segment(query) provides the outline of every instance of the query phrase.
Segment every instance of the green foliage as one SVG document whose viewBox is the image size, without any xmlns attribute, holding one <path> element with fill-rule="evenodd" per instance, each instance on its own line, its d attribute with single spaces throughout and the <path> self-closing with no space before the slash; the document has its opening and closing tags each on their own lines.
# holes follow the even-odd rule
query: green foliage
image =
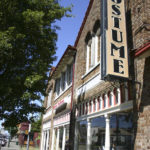
<svg viewBox="0 0 150 150">
<path fill-rule="evenodd" d="M 40 134 L 41 130 L 42 117 L 41 117 L 38 119 L 33 121 L 31 125 L 31 132 L 39 132 Z"/>
<path fill-rule="evenodd" d="M 52 62 L 56 59 L 55 53 L 57 36 L 56 31 L 57 27 L 54 26 L 56 19 L 60 19 L 64 16 L 68 16 L 67 12 L 70 12 L 70 8 L 65 8 L 60 6 L 57 0 L 1 0 L 0 3 L 0 119 L 5 119 L 5 126 L 14 126 L 20 122 L 28 120 L 29 113 L 42 112 L 43 108 L 36 104 L 35 100 L 41 101 L 41 96 L 45 95 L 47 81 L 48 79 L 47 72 L 50 70 Z"/>
</svg>

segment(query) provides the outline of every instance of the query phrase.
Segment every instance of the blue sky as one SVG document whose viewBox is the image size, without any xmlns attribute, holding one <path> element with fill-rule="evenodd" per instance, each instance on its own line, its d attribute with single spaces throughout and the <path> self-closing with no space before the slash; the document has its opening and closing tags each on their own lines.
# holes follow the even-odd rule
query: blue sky
<svg viewBox="0 0 150 150">
<path fill-rule="evenodd" d="M 73 17 L 65 17 L 61 19 L 62 20 L 56 22 L 56 26 L 57 24 L 61 29 L 57 31 L 58 37 L 57 45 L 57 49 L 56 53 L 57 59 L 53 64 L 53 66 L 56 66 L 61 57 L 66 49 L 68 45 L 70 45 L 74 46 L 74 43 L 78 34 L 79 30 L 81 25 L 87 8 L 89 3 L 89 0 L 61 0 L 60 3 L 61 5 L 66 7 L 71 5 L 72 4 L 74 5 L 72 9 L 72 13 Z"/>
</svg>

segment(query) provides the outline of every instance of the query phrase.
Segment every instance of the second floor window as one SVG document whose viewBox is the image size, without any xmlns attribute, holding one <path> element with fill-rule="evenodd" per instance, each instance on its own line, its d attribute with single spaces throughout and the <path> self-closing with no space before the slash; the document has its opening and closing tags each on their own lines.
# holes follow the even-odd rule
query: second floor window
<svg viewBox="0 0 150 150">
<path fill-rule="evenodd" d="M 52 90 L 50 90 L 48 94 L 47 105 L 47 107 L 50 107 L 51 106 L 52 94 Z"/>
<path fill-rule="evenodd" d="M 73 69 L 73 65 L 68 65 L 67 68 L 67 82 L 68 86 L 71 84 L 72 80 L 72 75 Z"/>
<path fill-rule="evenodd" d="M 61 76 L 61 90 L 63 91 L 65 88 L 65 72 L 63 72 Z"/>
<path fill-rule="evenodd" d="M 100 25 L 99 21 L 97 21 L 94 26 L 93 31 L 89 32 L 88 33 L 85 40 L 86 42 L 86 72 L 87 72 L 95 66 L 100 62 Z"/>
<path fill-rule="evenodd" d="M 57 79 L 56 81 L 55 90 L 58 96 L 60 93 L 60 79 Z"/>
<path fill-rule="evenodd" d="M 65 71 L 62 72 L 60 77 L 57 79 L 56 80 L 55 86 L 56 96 L 58 96 L 70 86 L 72 82 L 73 68 L 73 64 L 71 64 L 67 66 Z"/>
</svg>

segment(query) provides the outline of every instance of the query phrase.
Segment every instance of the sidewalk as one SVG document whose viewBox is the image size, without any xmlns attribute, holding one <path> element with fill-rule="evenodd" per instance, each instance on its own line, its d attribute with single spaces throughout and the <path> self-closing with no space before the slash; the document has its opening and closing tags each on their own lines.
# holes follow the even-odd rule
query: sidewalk
<svg viewBox="0 0 150 150">
<path fill-rule="evenodd" d="M 11 141 L 10 144 L 9 148 L 7 144 L 6 146 L 1 148 L 1 150 L 20 150 L 20 146 L 15 144 L 17 143 L 13 141 Z"/>
<path fill-rule="evenodd" d="M 22 149 L 19 145 L 11 144 L 10 143 L 10 147 L 5 146 L 7 147 L 2 147 L 1 150 L 26 150 L 26 147 L 22 147 Z M 30 145 L 29 150 L 38 150 L 41 149 L 37 147 L 37 148 L 31 146 Z"/>
<path fill-rule="evenodd" d="M 1 147 L 1 150 L 26 150 L 26 146 L 20 147 L 22 146 L 18 145 L 18 139 L 13 138 L 10 143 L 9 148 L 8 146 L 8 142 L 7 145 L 5 147 Z M 35 147 L 29 146 L 29 150 L 39 150 L 40 148 L 39 147 Z"/>
</svg>

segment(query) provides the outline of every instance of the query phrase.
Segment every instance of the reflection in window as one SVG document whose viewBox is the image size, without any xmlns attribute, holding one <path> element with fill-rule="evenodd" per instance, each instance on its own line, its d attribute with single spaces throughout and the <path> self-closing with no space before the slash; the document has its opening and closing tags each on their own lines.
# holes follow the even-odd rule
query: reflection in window
<svg viewBox="0 0 150 150">
<path fill-rule="evenodd" d="M 61 90 L 64 91 L 65 87 L 65 72 L 63 72 L 61 76 Z"/>
<path fill-rule="evenodd" d="M 119 113 L 121 114 L 112 115 L 110 119 L 111 135 L 111 146 L 119 150 L 121 149 L 122 150 L 130 150 L 134 149 L 132 147 L 133 143 L 132 145 L 133 131 L 132 114 L 131 113 Z"/>
<path fill-rule="evenodd" d="M 63 72 L 62 72 L 60 77 L 56 79 L 55 89 L 56 95 L 57 96 L 58 96 L 68 88 L 72 83 L 73 68 L 73 63 L 72 63 L 68 65 L 67 64 L 67 69 Z"/>
<path fill-rule="evenodd" d="M 68 150 L 69 148 L 69 125 L 66 126 L 66 131 L 65 144 L 65 150 Z"/>
<path fill-rule="evenodd" d="M 54 142 L 54 150 L 56 150 L 56 146 L 57 138 L 57 129 L 55 129 Z"/>
<path fill-rule="evenodd" d="M 132 145 L 133 137 L 133 132 L 132 113 L 129 112 L 128 114 L 127 112 L 125 113 L 114 114 L 110 116 L 110 144 L 111 148 L 110 149 L 114 148 L 116 150 L 131 150 L 133 149 Z M 105 124 L 106 124 L 104 115 L 99 117 L 91 119 L 91 149 L 94 150 L 99 150 L 104 149 L 105 143 Z"/>
<path fill-rule="evenodd" d="M 67 76 L 67 82 L 68 86 L 71 84 L 72 80 L 72 74 L 73 68 L 73 64 L 69 65 L 67 67 L 67 74 L 68 78 Z"/>
<path fill-rule="evenodd" d="M 52 93 L 52 90 L 50 90 L 48 94 L 47 107 L 51 106 Z"/>
<path fill-rule="evenodd" d="M 59 95 L 60 91 L 60 79 L 57 79 L 56 82 L 55 90 L 56 90 L 57 95 Z"/>
<path fill-rule="evenodd" d="M 61 126 L 60 130 L 59 141 L 59 149 L 61 150 L 62 148 L 63 135 L 63 128 Z"/>
<path fill-rule="evenodd" d="M 81 121 L 80 123 L 79 121 L 78 128 L 78 150 L 86 150 L 86 146 L 87 132 L 87 121 Z"/>
<path fill-rule="evenodd" d="M 99 116 L 101 117 L 93 118 L 91 121 L 91 149 L 94 150 L 98 150 L 103 148 L 105 143 L 105 118 L 103 116 Z"/>
</svg>

